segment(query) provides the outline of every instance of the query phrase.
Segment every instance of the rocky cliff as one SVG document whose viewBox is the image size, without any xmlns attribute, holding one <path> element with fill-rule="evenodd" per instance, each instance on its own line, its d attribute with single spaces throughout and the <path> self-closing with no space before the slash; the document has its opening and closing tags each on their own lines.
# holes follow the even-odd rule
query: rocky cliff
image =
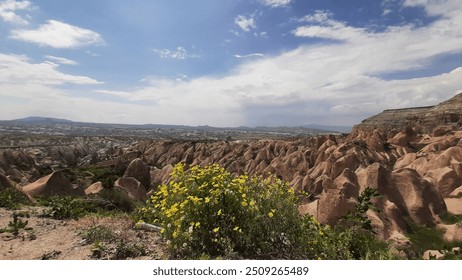
<svg viewBox="0 0 462 280">
<path fill-rule="evenodd" d="M 380 129 L 381 130 L 399 130 L 408 126 L 411 126 L 418 131 L 425 133 L 431 132 L 435 127 L 442 126 L 451 126 L 455 129 L 462 129 L 462 93 L 459 94 L 448 100 L 434 106 L 386 110 L 379 114 L 364 120 L 353 128 L 353 133 L 362 130 Z"/>
</svg>

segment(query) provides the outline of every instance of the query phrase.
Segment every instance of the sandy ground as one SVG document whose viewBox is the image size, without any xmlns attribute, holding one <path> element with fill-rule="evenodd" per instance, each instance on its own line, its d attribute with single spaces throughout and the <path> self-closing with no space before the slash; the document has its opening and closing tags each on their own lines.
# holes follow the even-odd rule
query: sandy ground
<svg viewBox="0 0 462 280">
<path fill-rule="evenodd" d="M 40 217 L 43 209 L 36 207 L 26 207 L 15 212 L 23 214 L 22 221 L 28 221 L 27 227 L 31 229 L 20 229 L 18 236 L 8 232 L 0 233 L 0 260 L 31 260 L 40 259 L 79 260 L 94 259 L 93 252 L 95 245 L 84 238 L 83 233 L 92 227 L 100 225 L 109 228 L 119 240 L 123 240 L 129 244 L 136 244 L 143 247 L 146 252 L 143 256 L 136 257 L 135 259 L 159 259 L 163 258 L 163 242 L 157 233 L 133 229 L 133 224 L 127 216 L 105 217 L 88 216 L 77 220 L 57 220 L 49 218 Z M 14 219 L 12 217 L 13 211 L 0 208 L 0 228 L 8 228 L 8 223 Z M 109 258 L 112 254 L 105 254 L 100 258 Z"/>
</svg>

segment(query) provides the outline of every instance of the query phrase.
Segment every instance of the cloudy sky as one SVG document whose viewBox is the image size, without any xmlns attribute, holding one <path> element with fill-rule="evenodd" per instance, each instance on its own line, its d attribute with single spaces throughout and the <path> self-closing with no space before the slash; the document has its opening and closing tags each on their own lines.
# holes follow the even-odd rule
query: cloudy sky
<svg viewBox="0 0 462 280">
<path fill-rule="evenodd" d="M 460 0 L 188 0 L 132 0 L 128 1 L 58 0 L 32 0 L 28 1 L 0 0 L 0 119 L 11 119 L 29 116 L 46 116 L 93 122 L 181 124 L 191 125 L 234 126 L 244 125 L 293 126 L 313 123 L 329 125 L 352 125 L 385 109 L 436 104 L 462 91 L 462 4 Z"/>
</svg>

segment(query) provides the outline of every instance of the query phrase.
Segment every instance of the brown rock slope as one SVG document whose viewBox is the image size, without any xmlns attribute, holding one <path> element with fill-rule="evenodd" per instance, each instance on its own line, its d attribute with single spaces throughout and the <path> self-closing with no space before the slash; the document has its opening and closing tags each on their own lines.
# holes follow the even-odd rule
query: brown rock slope
<svg viewBox="0 0 462 280">
<path fill-rule="evenodd" d="M 407 126 L 411 126 L 425 133 L 429 133 L 433 131 L 435 127 L 449 125 L 454 129 L 462 129 L 462 93 L 459 94 L 450 99 L 435 106 L 433 106 L 386 110 L 382 113 L 369 118 L 365 120 L 354 128 L 353 131 L 358 130 L 370 129 L 393 130 L 397 129 L 399 130 Z"/>
</svg>

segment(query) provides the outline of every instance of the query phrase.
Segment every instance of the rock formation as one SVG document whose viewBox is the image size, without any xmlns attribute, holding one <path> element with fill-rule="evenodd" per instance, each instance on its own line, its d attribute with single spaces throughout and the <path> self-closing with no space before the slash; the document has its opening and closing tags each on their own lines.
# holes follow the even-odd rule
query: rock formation
<svg viewBox="0 0 462 280">
<path fill-rule="evenodd" d="M 142 184 L 144 188 L 148 189 L 150 187 L 151 183 L 150 170 L 149 166 L 144 163 L 140 158 L 138 158 L 131 161 L 131 162 L 128 166 L 125 172 L 124 177 L 132 177 L 136 179 Z"/>
<path fill-rule="evenodd" d="M 130 198 L 135 200 L 144 202 L 147 198 L 146 191 L 139 181 L 134 178 L 130 177 L 125 177 L 117 180 L 114 184 L 114 190 L 118 191 L 124 194 Z"/>
<path fill-rule="evenodd" d="M 30 197 L 34 198 L 39 197 L 47 197 L 59 195 L 61 196 L 70 195 L 76 195 L 74 196 L 84 195 L 84 191 L 81 189 L 72 185 L 71 183 L 64 175 L 61 171 L 56 171 L 51 174 L 40 179 L 30 184 L 23 186 L 22 189 L 23 192 Z"/>
<path fill-rule="evenodd" d="M 400 130 L 406 127 L 411 126 L 418 129 L 421 133 L 430 133 L 437 127 L 441 126 L 452 127 L 448 131 L 462 128 L 462 93 L 459 94 L 450 99 L 435 106 L 433 106 L 386 110 L 382 113 L 366 119 L 360 124 L 353 128 L 353 133 L 358 130 L 370 130 L 379 129 L 383 131 L 394 130 Z M 445 131 L 444 130 L 438 129 L 435 136 Z"/>
</svg>

